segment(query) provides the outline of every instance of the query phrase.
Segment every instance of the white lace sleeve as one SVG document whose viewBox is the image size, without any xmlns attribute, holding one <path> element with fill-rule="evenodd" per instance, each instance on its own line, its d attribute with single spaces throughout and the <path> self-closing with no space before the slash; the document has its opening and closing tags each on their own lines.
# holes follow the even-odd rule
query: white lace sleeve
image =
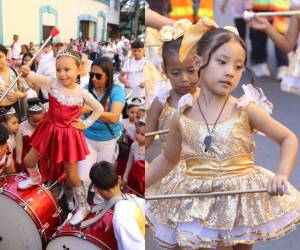
<svg viewBox="0 0 300 250">
<path fill-rule="evenodd" d="M 84 121 L 86 129 L 87 128 L 89 127 L 100 117 L 104 110 L 102 105 L 87 91 L 86 90 L 82 90 L 83 92 L 84 100 L 86 105 L 88 106 L 93 110 L 90 116 Z"/>
<path fill-rule="evenodd" d="M 186 109 L 193 106 L 193 96 L 189 93 L 181 97 L 178 103 L 178 110 L 180 114 L 184 112 L 185 110 Z"/>
<path fill-rule="evenodd" d="M 253 102 L 257 104 L 263 108 L 264 110 L 270 114 L 272 113 L 273 105 L 267 98 L 264 94 L 263 90 L 260 88 L 255 88 L 252 84 L 248 84 L 246 85 L 242 85 L 243 91 L 244 89 L 244 95 L 238 99 L 238 107 L 246 107 L 251 103 Z"/>
<path fill-rule="evenodd" d="M 35 85 L 36 85 L 42 88 L 48 92 L 49 92 L 52 86 L 53 82 L 53 81 L 46 77 L 41 75 L 39 75 L 31 71 L 29 75 L 25 78 L 26 82 L 27 80 L 29 81 Z"/>
</svg>

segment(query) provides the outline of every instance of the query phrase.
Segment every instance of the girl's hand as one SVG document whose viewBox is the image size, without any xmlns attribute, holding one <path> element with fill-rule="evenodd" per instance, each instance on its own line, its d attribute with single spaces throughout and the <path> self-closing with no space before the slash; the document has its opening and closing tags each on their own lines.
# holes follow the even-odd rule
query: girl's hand
<svg viewBox="0 0 300 250">
<path fill-rule="evenodd" d="M 23 77 L 25 78 L 29 75 L 30 71 L 31 71 L 29 66 L 28 66 L 25 65 L 21 66 L 20 70 L 21 72 Z"/>
<path fill-rule="evenodd" d="M 129 83 L 126 82 L 124 85 L 125 88 L 131 88 Z"/>
<path fill-rule="evenodd" d="M 141 88 L 145 88 L 145 82 L 141 82 L 139 86 Z"/>
<path fill-rule="evenodd" d="M 271 25 L 268 20 L 269 19 L 267 19 L 263 17 L 253 17 L 255 18 L 251 18 L 248 22 L 247 20 L 247 26 L 248 24 L 251 28 L 259 30 L 264 31 Z"/>
<path fill-rule="evenodd" d="M 273 179 L 269 181 L 267 189 L 268 189 L 268 193 L 271 195 L 282 195 L 287 192 L 287 190 L 288 178 L 284 175 L 277 174 L 272 178 Z"/>
<path fill-rule="evenodd" d="M 7 88 L 8 87 L 0 87 L 0 92 L 6 92 Z"/>
<path fill-rule="evenodd" d="M 79 119 L 75 119 L 75 122 L 71 123 L 71 126 L 75 128 L 80 130 L 84 130 L 85 129 L 85 125 L 83 121 L 84 120 Z"/>
<path fill-rule="evenodd" d="M 22 93 L 23 92 L 16 90 L 18 91 L 13 92 L 13 91 L 9 93 L 8 92 L 7 99 L 12 102 L 16 102 L 18 99 L 22 99 L 25 98 L 26 94 Z"/>
</svg>

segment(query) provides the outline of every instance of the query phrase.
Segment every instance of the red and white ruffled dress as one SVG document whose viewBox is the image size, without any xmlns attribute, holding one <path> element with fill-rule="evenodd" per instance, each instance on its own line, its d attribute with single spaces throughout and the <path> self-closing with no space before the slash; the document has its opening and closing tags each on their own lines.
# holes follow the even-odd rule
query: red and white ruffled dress
<svg viewBox="0 0 300 250">
<path fill-rule="evenodd" d="M 130 148 L 132 144 L 135 139 L 135 135 L 136 131 L 135 124 L 130 122 L 128 118 L 121 120 L 121 124 L 123 131 L 123 135 L 128 146 L 130 150 Z M 117 162 L 117 168 L 118 175 L 123 176 L 125 171 L 128 159 L 129 158 L 119 158 Z"/>
<path fill-rule="evenodd" d="M 138 142 L 136 141 L 132 143 L 128 160 L 127 166 L 124 174 L 124 178 L 127 182 L 127 186 L 132 189 L 140 195 L 144 196 L 145 190 L 145 146 L 139 146 Z"/>
<path fill-rule="evenodd" d="M 34 131 L 34 127 L 31 126 L 27 120 L 20 124 L 20 127 L 17 136 L 17 145 L 16 149 L 17 153 L 17 157 L 16 159 L 19 166 L 18 167 L 19 171 L 25 172 L 24 158 L 30 150 L 32 146 L 31 143 L 32 139 L 32 135 Z M 42 178 L 42 182 L 44 183 L 45 182 L 52 183 L 62 176 L 63 175 L 65 175 L 65 169 L 63 165 L 63 163 L 56 163 L 49 161 L 47 157 L 43 157 L 39 160 L 38 165 Z"/>
<path fill-rule="evenodd" d="M 1 160 L 0 161 L 0 176 L 3 174 L 5 174 L 5 170 L 9 165 L 10 163 L 11 165 L 11 162 L 9 158 L 9 155 L 5 154 Z"/>
<path fill-rule="evenodd" d="M 85 122 L 86 127 L 88 127 L 94 123 L 99 117 L 103 111 L 102 105 L 87 91 L 83 89 L 78 85 L 73 89 L 67 89 L 58 81 L 54 82 L 44 77 L 31 73 L 30 73 L 27 79 L 43 88 L 49 93 L 49 109 L 36 128 L 32 136 L 32 145 L 38 152 L 41 157 L 47 156 L 52 161 L 56 163 L 66 162 L 72 164 L 84 159 L 89 152 L 84 135 L 82 131 L 71 126 L 71 125 L 75 120 L 80 118 L 81 109 L 85 104 L 91 108 L 92 108 L 93 112 Z"/>
</svg>

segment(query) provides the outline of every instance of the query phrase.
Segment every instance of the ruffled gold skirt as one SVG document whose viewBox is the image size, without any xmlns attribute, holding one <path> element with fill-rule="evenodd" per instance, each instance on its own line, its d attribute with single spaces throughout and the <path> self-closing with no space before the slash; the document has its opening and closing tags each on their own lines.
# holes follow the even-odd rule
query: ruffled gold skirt
<svg viewBox="0 0 300 250">
<path fill-rule="evenodd" d="M 290 183 L 288 186 L 288 195 L 280 196 L 270 196 L 266 193 L 243 194 L 227 196 L 208 197 L 204 198 L 172 199 L 146 202 L 146 215 L 154 232 L 154 236 L 164 248 L 171 248 L 178 244 L 184 247 L 192 248 L 234 245 L 239 243 L 250 244 L 260 241 L 275 239 L 284 235 L 295 228 L 300 219 L 300 194 Z M 159 187 L 156 191 L 157 194 L 188 193 L 193 193 L 238 190 L 248 190 L 253 189 L 266 188 L 269 181 L 275 175 L 271 172 L 261 167 L 252 167 L 252 171 L 240 176 L 232 176 L 208 178 L 195 178 L 186 174 L 186 170 L 183 163 L 162 180 Z"/>
</svg>

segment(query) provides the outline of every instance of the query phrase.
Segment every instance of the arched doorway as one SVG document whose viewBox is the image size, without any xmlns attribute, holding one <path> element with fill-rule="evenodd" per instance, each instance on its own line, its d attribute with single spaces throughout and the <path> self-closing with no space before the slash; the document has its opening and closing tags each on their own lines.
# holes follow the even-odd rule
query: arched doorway
<svg viewBox="0 0 300 250">
<path fill-rule="evenodd" d="M 40 7 L 39 12 L 40 33 L 40 43 L 48 38 L 50 34 L 51 29 L 55 26 L 57 27 L 58 23 L 58 14 L 57 10 L 52 7 L 48 5 Z"/>
<path fill-rule="evenodd" d="M 94 17 L 90 15 L 80 15 L 78 18 L 78 38 L 79 40 L 83 40 L 87 38 L 97 38 L 97 31 L 96 33 L 97 25 L 97 19 Z"/>
</svg>

